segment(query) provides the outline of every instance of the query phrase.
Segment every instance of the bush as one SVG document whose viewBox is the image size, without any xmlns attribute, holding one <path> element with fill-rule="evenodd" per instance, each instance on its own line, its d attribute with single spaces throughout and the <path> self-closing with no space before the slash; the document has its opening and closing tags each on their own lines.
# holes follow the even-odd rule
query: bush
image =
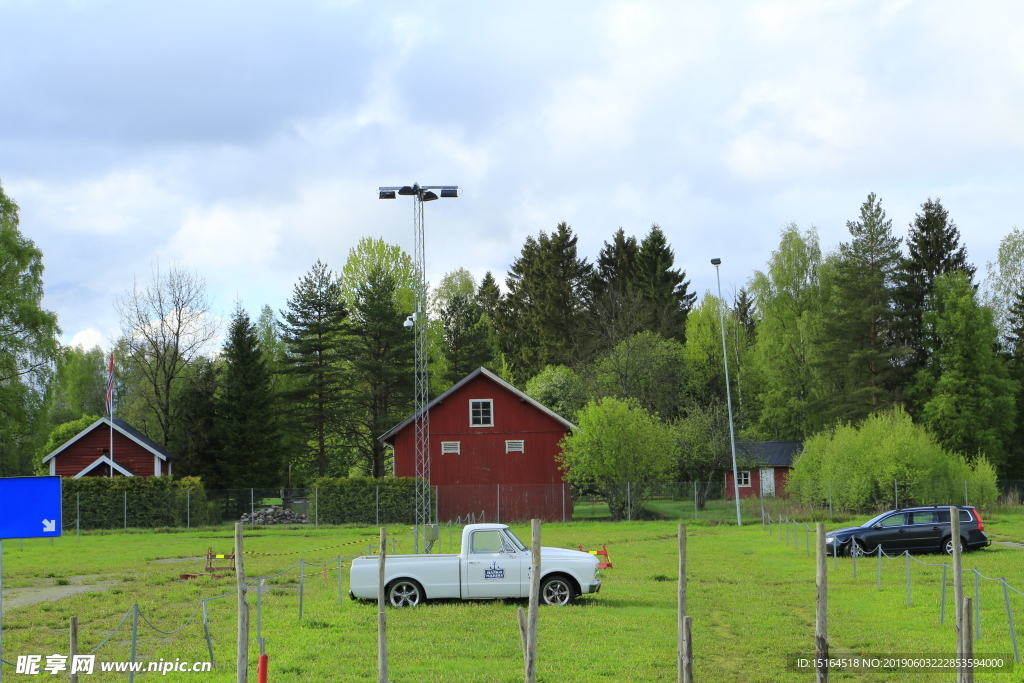
<svg viewBox="0 0 1024 683">
<path fill-rule="evenodd" d="M 127 526 L 137 528 L 150 528 L 180 526 L 203 526 L 211 523 L 205 490 L 199 477 L 183 477 L 178 479 L 168 476 L 146 478 L 138 477 L 105 478 L 101 477 L 62 478 L 63 519 L 66 526 L 73 525 L 78 514 L 81 514 L 80 525 L 82 529 L 106 529 Z"/>
<path fill-rule="evenodd" d="M 318 517 L 320 523 L 332 524 L 376 522 L 382 524 L 394 523 L 413 524 L 415 520 L 415 478 L 376 478 L 368 477 L 336 478 L 323 477 L 313 482 L 312 486 L 317 489 Z M 307 490 L 312 505 L 314 496 Z M 309 513 L 312 519 L 313 511 L 312 506 Z M 379 518 L 378 513 L 378 490 L 379 494 Z"/>
<path fill-rule="evenodd" d="M 962 456 L 945 450 L 923 426 L 915 424 L 902 408 L 871 415 L 858 426 L 842 425 L 813 436 L 805 442 L 803 452 L 796 460 L 786 486 L 786 491 L 803 504 L 828 506 L 830 494 L 833 506 L 842 510 L 863 512 L 882 507 L 892 507 L 897 493 L 899 506 L 956 504 L 964 499 L 964 482 L 968 487 L 970 504 L 984 508 L 995 503 L 998 495 L 995 470 L 985 458 L 980 456 L 971 464 Z"/>
</svg>

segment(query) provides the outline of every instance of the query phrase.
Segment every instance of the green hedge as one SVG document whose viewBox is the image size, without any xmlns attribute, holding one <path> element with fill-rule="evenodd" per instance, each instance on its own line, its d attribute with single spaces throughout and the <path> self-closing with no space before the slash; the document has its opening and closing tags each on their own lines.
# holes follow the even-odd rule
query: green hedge
<svg viewBox="0 0 1024 683">
<path fill-rule="evenodd" d="M 211 512 L 201 480 L 197 477 L 174 478 L 169 476 L 147 478 L 135 477 L 102 478 L 98 477 L 66 478 L 62 479 L 63 517 L 65 528 L 73 529 L 80 512 L 80 529 L 104 529 L 129 527 L 140 528 L 202 526 L 220 521 L 211 519 Z"/>
<path fill-rule="evenodd" d="M 368 477 L 336 478 L 323 477 L 313 482 L 311 488 L 307 488 L 307 494 L 311 504 L 309 517 L 312 522 L 314 500 L 317 500 L 319 522 L 327 524 L 360 523 L 399 524 L 413 524 L 415 519 L 415 478 L 383 478 L 377 479 Z"/>
</svg>

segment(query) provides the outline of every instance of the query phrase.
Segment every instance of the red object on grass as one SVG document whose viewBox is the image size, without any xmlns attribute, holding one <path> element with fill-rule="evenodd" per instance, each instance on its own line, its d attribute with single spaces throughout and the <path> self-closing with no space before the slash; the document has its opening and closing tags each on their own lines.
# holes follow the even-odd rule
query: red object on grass
<svg viewBox="0 0 1024 683">
<path fill-rule="evenodd" d="M 581 545 L 579 546 L 579 550 L 597 556 L 603 556 L 606 560 L 598 564 L 598 568 L 613 568 L 607 549 L 606 544 L 602 544 L 602 550 L 596 551 L 585 551 Z"/>
<path fill-rule="evenodd" d="M 268 679 L 268 655 L 264 654 L 260 654 L 258 662 L 257 675 L 257 683 L 267 683 Z"/>
</svg>

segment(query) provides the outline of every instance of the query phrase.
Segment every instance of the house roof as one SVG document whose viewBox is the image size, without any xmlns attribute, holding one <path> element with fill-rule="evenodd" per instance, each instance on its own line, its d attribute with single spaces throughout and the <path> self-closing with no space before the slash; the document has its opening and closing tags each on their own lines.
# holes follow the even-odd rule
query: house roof
<svg viewBox="0 0 1024 683">
<path fill-rule="evenodd" d="M 177 457 L 120 418 L 114 418 L 113 425 L 115 430 L 165 461 L 170 460 L 177 460 Z M 47 462 L 102 424 L 110 424 L 110 418 L 102 417 L 43 458 L 43 463 Z"/>
<path fill-rule="evenodd" d="M 101 465 L 105 464 L 118 471 L 124 476 L 129 477 L 134 477 L 135 475 L 117 463 L 111 460 L 107 455 L 103 455 L 85 468 L 73 477 L 74 479 L 78 479 L 86 475 L 92 470 Z"/>
<path fill-rule="evenodd" d="M 794 458 L 802 451 L 804 441 L 795 440 L 791 441 L 769 441 L 747 442 L 736 442 L 737 458 L 745 458 L 759 464 L 771 467 L 792 467 Z"/>
<path fill-rule="evenodd" d="M 436 405 L 442 402 L 447 397 L 479 375 L 483 375 L 505 389 L 514 394 L 524 402 L 531 405 L 564 425 L 569 429 L 575 430 L 576 426 L 553 411 L 483 367 L 479 367 L 430 402 L 426 408 L 428 412 Z M 379 437 L 379 441 L 388 442 L 415 419 L 416 415 L 414 414 Z"/>
</svg>

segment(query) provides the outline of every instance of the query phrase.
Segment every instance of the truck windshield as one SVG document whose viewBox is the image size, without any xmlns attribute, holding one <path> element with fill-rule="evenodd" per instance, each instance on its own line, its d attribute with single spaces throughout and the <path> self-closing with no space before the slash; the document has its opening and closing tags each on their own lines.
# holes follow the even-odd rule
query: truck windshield
<svg viewBox="0 0 1024 683">
<path fill-rule="evenodd" d="M 519 551 L 526 551 L 527 549 L 525 545 L 520 541 L 510 529 L 505 529 L 504 532 L 508 538 Z"/>
</svg>

